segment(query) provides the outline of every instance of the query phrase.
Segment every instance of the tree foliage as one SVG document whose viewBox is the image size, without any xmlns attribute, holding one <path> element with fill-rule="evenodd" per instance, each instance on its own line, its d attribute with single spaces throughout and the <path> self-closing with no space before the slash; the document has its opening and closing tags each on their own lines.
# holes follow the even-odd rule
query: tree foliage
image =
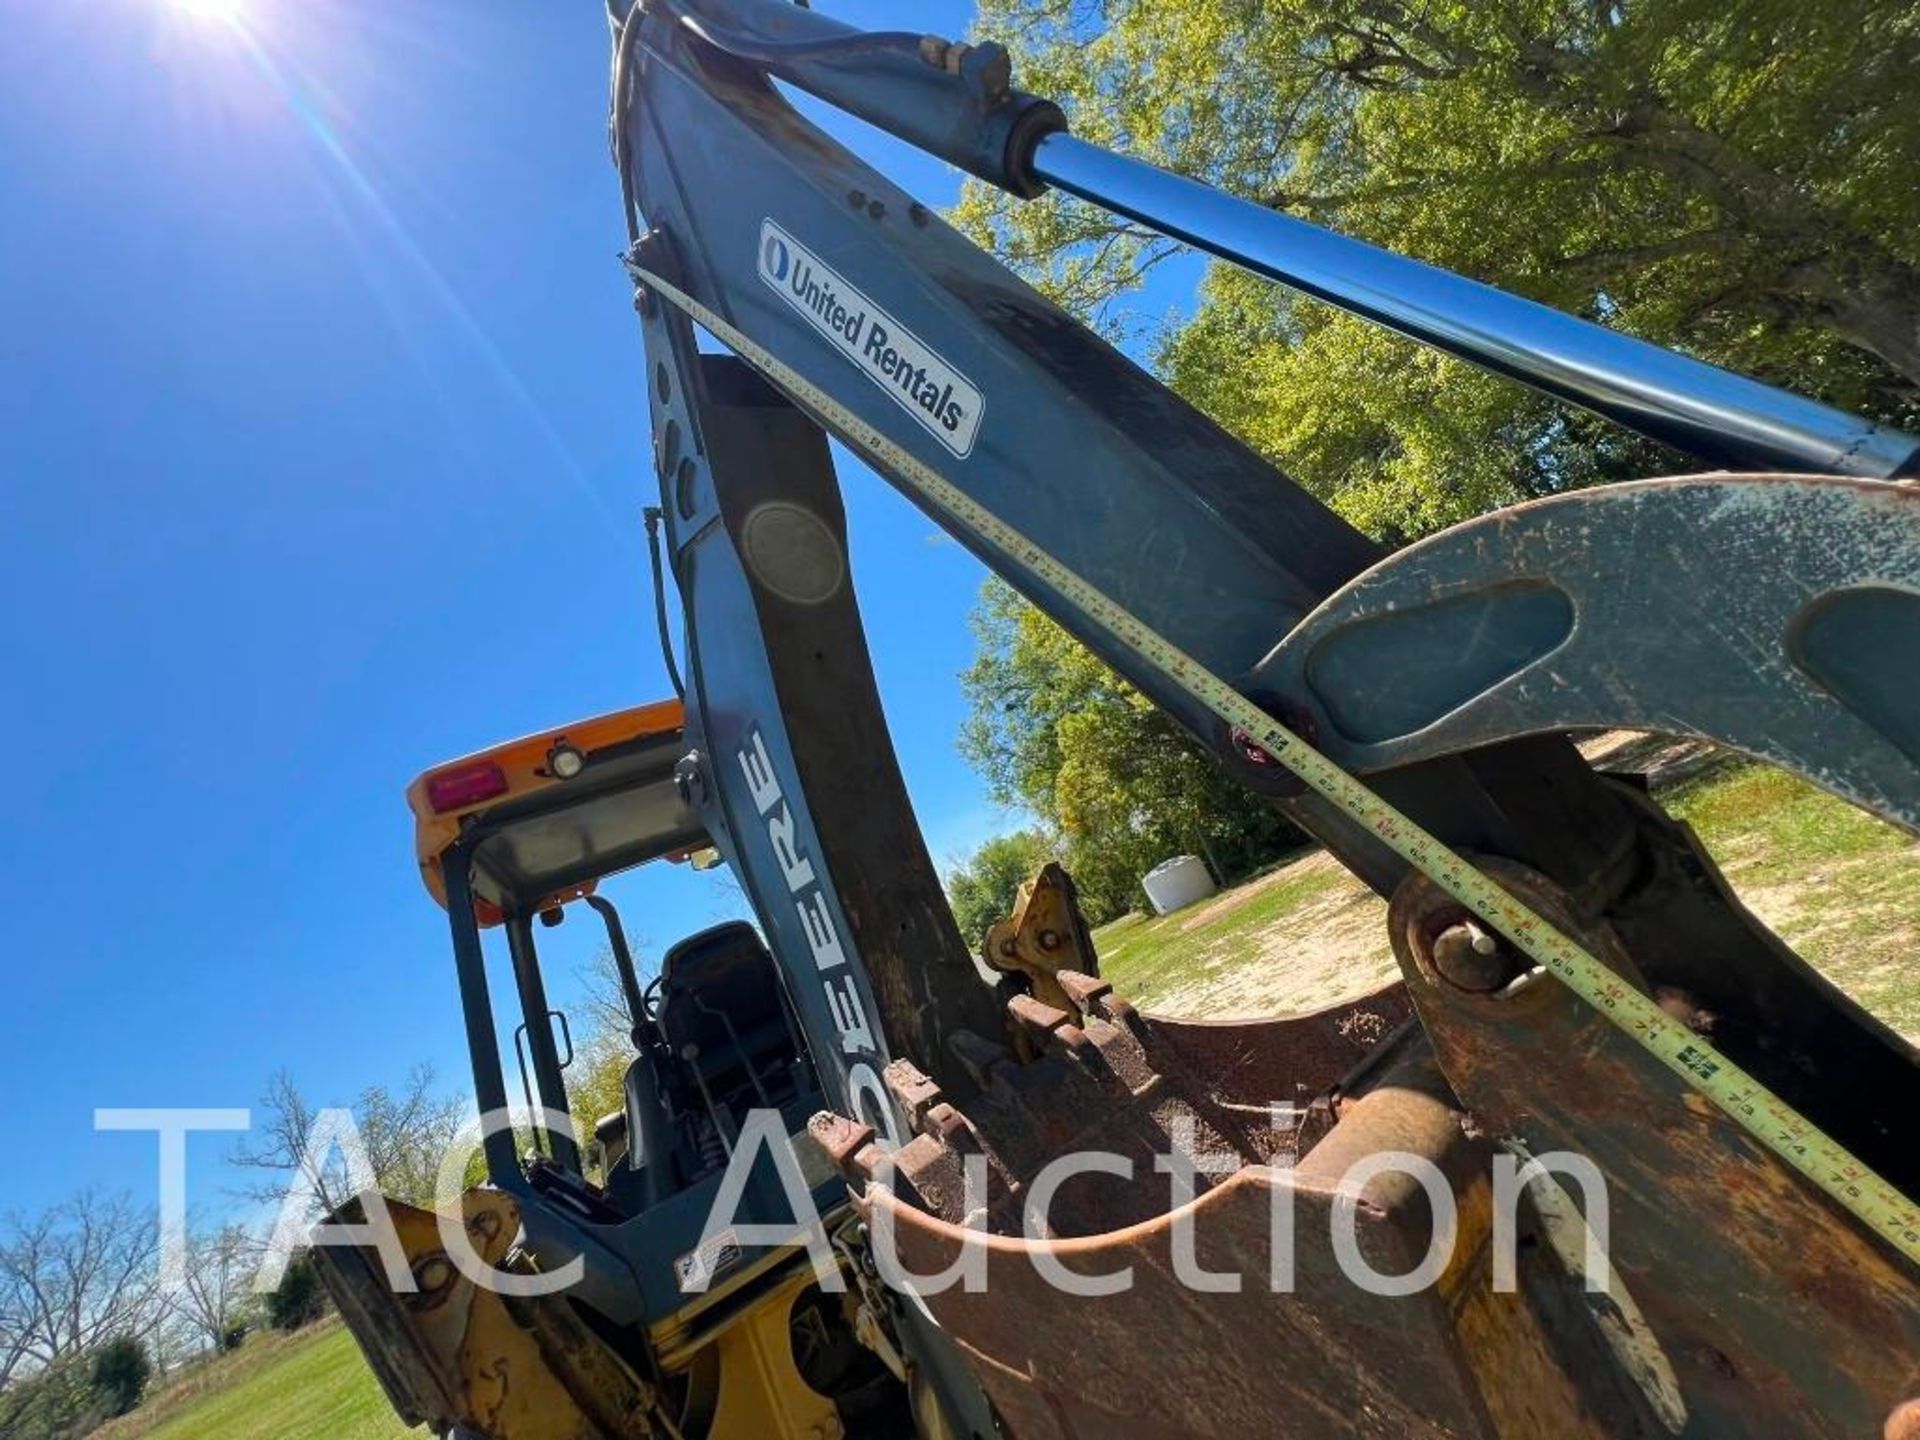
<svg viewBox="0 0 1920 1440">
<path fill-rule="evenodd" d="M 1157 863 L 1181 852 L 1200 853 L 1223 879 L 1239 875 L 1300 842 L 1292 825 L 1226 775 L 1211 755 L 1141 693 L 1003 583 L 990 579 L 972 619 L 979 644 L 976 660 L 960 678 L 971 709 L 960 739 L 963 753 L 984 774 L 997 801 L 1027 808 L 1060 833 L 1061 858 L 1075 878 L 1083 907 L 1095 924 L 1131 908 L 1140 900 L 1139 879 Z"/>
<path fill-rule="evenodd" d="M 146 1347 L 138 1338 L 123 1335 L 111 1339 L 92 1353 L 90 1364 L 90 1384 L 110 1416 L 126 1415 L 139 1406 L 153 1373 L 153 1364 Z"/>
<path fill-rule="evenodd" d="M 989 927 L 1011 913 L 1020 885 L 1033 876 L 1061 847 L 1040 830 L 1028 829 L 989 839 L 948 876 L 946 885 L 950 906 L 963 938 L 973 953 L 980 953 Z"/>
<path fill-rule="evenodd" d="M 274 1290 L 266 1298 L 266 1309 L 269 1322 L 274 1328 L 283 1331 L 296 1330 L 319 1319 L 327 1312 L 327 1297 L 310 1250 L 302 1250 L 292 1257 Z"/>
<path fill-rule="evenodd" d="M 569 1067 L 566 1079 L 570 1114 L 590 1177 L 605 1181 L 605 1169 L 596 1172 L 594 1143 L 598 1125 L 605 1118 L 626 1111 L 626 1076 L 637 1056 L 623 1002 L 616 1022 L 609 1017 L 590 1018 L 578 1039 L 574 1064 Z"/>
<path fill-rule="evenodd" d="M 110 1407 L 92 1385 L 90 1353 L 81 1351 L 17 1377 L 0 1392 L 0 1434 L 11 1440 L 79 1440 L 99 1427 L 109 1417 Z"/>
<path fill-rule="evenodd" d="M 618 963 L 610 946 L 599 947 L 575 975 L 581 987 L 575 1031 L 577 1042 L 575 1060 L 566 1074 L 569 1105 L 578 1140 L 585 1148 L 594 1138 L 599 1121 L 625 1109 L 625 1077 L 637 1054 L 632 1036 L 635 1025 Z M 629 933 L 625 939 L 635 966 L 635 977 L 643 991 L 659 975 L 659 962 L 646 938 Z"/>
<path fill-rule="evenodd" d="M 1013 47 L 1021 86 L 1060 99 L 1079 134 L 1240 195 L 1897 424 L 1920 421 L 1920 109 L 1911 103 L 1920 56 L 1920 10 L 1883 0 L 1340 0 L 982 0 L 979 30 Z M 1173 384 L 1377 537 L 1405 539 L 1513 500 L 1686 462 L 1277 287 L 1220 267 L 1209 276 L 1196 314 L 1164 337 L 1159 360 Z M 961 203 L 960 222 L 1070 306 L 1097 319 L 1175 248 L 1128 223 L 1056 194 L 1029 204 L 974 185 Z"/>
</svg>

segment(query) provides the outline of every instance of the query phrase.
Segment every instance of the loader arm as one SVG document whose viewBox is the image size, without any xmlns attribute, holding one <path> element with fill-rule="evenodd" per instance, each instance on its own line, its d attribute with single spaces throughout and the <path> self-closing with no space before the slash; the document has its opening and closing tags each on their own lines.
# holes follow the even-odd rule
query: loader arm
<svg viewBox="0 0 1920 1440">
<path fill-rule="evenodd" d="M 1511 1006 L 1451 974 L 1433 942 L 1460 913 L 1380 831 L 1293 776 L 1184 677 L 1211 675 L 1337 760 L 1448 850 L 1485 858 L 1503 884 L 1645 992 L 1713 1017 L 1712 1045 L 1907 1197 L 1920 1190 L 1920 1075 L 1912 1048 L 1854 1005 L 1742 909 L 1686 827 L 1580 758 L 1564 728 L 1639 724 L 1703 735 L 1788 766 L 1912 829 L 1920 822 L 1920 704 L 1885 668 L 1920 645 L 1920 494 L 1884 481 L 1914 468 L 1913 440 L 1438 273 L 1381 262 L 1374 300 L 1357 299 L 1344 249 L 1294 249 L 1224 197 L 1170 189 L 1074 141 L 1050 103 L 1017 91 L 997 48 L 855 32 L 774 0 L 615 0 L 614 151 L 627 201 L 662 505 L 688 622 L 690 788 L 772 933 L 828 1092 L 856 1128 L 822 1133 L 858 1188 L 873 1169 L 858 1127 L 915 1145 L 933 1175 L 962 1122 L 1014 1172 L 1031 1171 L 994 1123 L 1062 1095 L 983 1060 L 1007 1026 L 946 917 L 888 754 L 872 790 L 841 782 L 885 741 L 845 583 L 845 535 L 817 427 L 837 436 L 1394 904 L 1394 942 L 1426 1039 L 1395 1051 L 1397 1085 L 1440 1090 L 1499 1136 L 1590 1152 L 1636 1207 L 1617 1262 L 1661 1331 L 1693 1433 L 1859 1434 L 1919 1386 L 1920 1302 L 1914 1267 L 1683 1088 L 1606 1021 L 1556 989 Z M 1711 477 L 1549 502 L 1393 557 L 807 121 L 775 82 L 801 87 L 1017 194 L 1056 184 L 1702 455 L 1770 478 Z M 1641 1392 L 1617 1412 L 1576 1384 L 1564 1428 L 1503 1412 L 1486 1352 L 1435 1366 L 1428 1419 L 1435 1434 L 1654 1434 L 1673 1414 Z M 1016 1005 L 1040 1044 L 1124 1054 L 1180 1091 L 1193 1052 L 1129 1038 L 1130 1014 L 1068 975 L 1075 1013 Z M 965 1305 L 936 1307 L 1017 1434 L 1047 1434 L 1048 1379 L 1011 1380 L 1032 1339 Z M 1753 566 L 1669 566 L 1630 607 L 1635 534 L 1753 556 Z M 905 1343 L 942 1381 L 948 1412 L 978 1414 L 945 1335 L 923 1326 Z M 1720 706 L 1686 703 L 1706 661 L 1663 654 L 1662 627 L 1706 628 Z M 1573 1367 L 1565 1329 L 1497 1333 L 1548 1367 Z M 761 373 L 699 353 L 694 314 Z M 1420 1134 L 1457 1161 L 1446 1110 Z M 1701 1233 L 1699 1210 L 1735 1193 L 1734 1215 Z M 1784 536 L 1806 563 L 1768 569 L 1769 546 Z M 1407 1118 L 1384 1104 L 1366 1113 L 1388 1136 Z M 1307 1433 L 1410 1433 L 1404 1421 Z M 1102 1374 L 1127 1375 L 1132 1353 L 1102 1356 Z M 1861 1347 L 1860 1315 L 1870 1310 L 1881 1342 Z M 929 474 L 953 500 L 929 504 Z"/>
</svg>

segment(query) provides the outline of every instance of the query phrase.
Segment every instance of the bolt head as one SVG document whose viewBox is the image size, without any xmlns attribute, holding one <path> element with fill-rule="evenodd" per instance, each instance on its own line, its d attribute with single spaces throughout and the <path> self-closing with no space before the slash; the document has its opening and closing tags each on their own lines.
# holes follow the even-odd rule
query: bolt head
<svg viewBox="0 0 1920 1440">
<path fill-rule="evenodd" d="M 1448 926 L 1433 938 L 1431 949 L 1433 965 L 1440 977 L 1456 989 L 1475 994 L 1491 994 L 1511 982 L 1520 971 L 1510 948 L 1502 941 L 1489 949 L 1484 946 L 1486 932 L 1477 930 L 1464 921 Z"/>
</svg>

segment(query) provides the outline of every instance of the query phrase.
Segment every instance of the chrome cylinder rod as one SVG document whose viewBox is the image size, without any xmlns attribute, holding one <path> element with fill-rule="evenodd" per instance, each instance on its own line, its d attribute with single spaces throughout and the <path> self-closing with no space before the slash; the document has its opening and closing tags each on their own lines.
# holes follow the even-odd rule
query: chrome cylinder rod
<svg viewBox="0 0 1920 1440">
<path fill-rule="evenodd" d="M 1920 440 L 1474 281 L 1234 197 L 1059 132 L 1042 139 L 1032 156 L 1032 172 L 1048 184 L 1444 352 L 1524 383 L 1708 461 L 1743 470 L 1777 470 L 1883 478 L 1920 474 Z"/>
</svg>

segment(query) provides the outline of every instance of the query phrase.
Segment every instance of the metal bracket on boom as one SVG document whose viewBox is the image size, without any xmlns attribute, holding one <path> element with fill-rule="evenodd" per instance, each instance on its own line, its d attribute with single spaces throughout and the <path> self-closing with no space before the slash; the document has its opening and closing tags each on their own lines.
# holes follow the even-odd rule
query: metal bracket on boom
<svg viewBox="0 0 1920 1440">
<path fill-rule="evenodd" d="M 1065 1009 L 1071 1003 L 1057 976 L 1063 969 L 1098 976 L 1097 955 L 1070 876 L 1058 862 L 1049 862 L 1020 886 L 1012 914 L 994 923 L 988 930 L 981 956 L 995 970 L 1026 977 L 1032 996 L 1046 1004 Z"/>
</svg>

